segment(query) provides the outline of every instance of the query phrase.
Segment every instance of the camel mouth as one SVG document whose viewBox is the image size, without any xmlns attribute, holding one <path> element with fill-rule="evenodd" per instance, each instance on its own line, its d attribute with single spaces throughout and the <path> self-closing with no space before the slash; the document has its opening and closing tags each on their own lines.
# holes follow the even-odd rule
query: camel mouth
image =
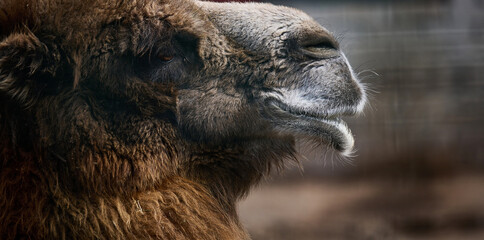
<svg viewBox="0 0 484 240">
<path fill-rule="evenodd" d="M 312 111 L 304 111 L 290 106 L 280 101 L 275 100 L 271 100 L 270 103 L 271 118 L 274 123 L 276 129 L 281 132 L 290 134 L 297 138 L 307 140 L 318 145 L 323 144 L 332 148 L 338 151 L 344 156 L 351 156 L 354 144 L 354 138 L 346 123 L 340 118 L 344 115 L 348 115 L 342 111 L 341 112 L 333 111 L 331 115 L 324 112 Z"/>
</svg>

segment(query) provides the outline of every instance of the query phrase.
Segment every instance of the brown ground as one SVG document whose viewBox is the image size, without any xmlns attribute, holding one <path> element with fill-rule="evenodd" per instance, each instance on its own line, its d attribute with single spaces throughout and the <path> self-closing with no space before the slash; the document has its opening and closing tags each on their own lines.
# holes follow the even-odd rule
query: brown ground
<svg viewBox="0 0 484 240">
<path fill-rule="evenodd" d="M 240 204 L 240 214 L 243 222 L 255 239 L 266 240 L 275 239 L 279 240 L 292 239 L 306 240 L 321 239 L 455 239 L 484 239 L 484 176 L 476 175 L 465 176 L 461 175 L 448 178 L 403 182 L 375 180 L 325 181 L 311 181 L 269 184 L 265 184 L 254 190 L 248 198 Z"/>
</svg>

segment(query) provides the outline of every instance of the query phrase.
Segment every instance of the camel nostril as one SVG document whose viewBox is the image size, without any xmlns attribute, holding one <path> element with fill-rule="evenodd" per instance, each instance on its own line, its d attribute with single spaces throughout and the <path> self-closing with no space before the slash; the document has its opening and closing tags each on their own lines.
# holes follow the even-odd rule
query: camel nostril
<svg viewBox="0 0 484 240">
<path fill-rule="evenodd" d="M 336 57 L 340 55 L 338 47 L 339 48 L 338 44 L 334 38 L 328 34 L 319 34 L 315 35 L 308 35 L 299 41 L 299 47 L 303 54 L 310 57 L 323 59 Z"/>
<path fill-rule="evenodd" d="M 308 34 L 303 37 L 299 40 L 301 47 L 318 47 L 325 48 L 338 49 L 338 44 L 334 38 L 328 33 L 320 34 L 322 33 L 317 33 L 315 34 Z"/>
<path fill-rule="evenodd" d="M 314 48 L 325 49 L 330 49 L 337 50 L 337 47 L 330 41 L 325 41 L 315 44 L 306 46 L 302 46 L 303 48 L 310 49 Z"/>
</svg>

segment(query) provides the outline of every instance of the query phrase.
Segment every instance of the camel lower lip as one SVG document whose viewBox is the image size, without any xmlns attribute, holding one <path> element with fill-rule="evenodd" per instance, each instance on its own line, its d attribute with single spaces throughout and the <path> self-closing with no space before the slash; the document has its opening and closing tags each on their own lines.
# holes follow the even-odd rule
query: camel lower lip
<svg viewBox="0 0 484 240">
<path fill-rule="evenodd" d="M 278 114 L 271 119 L 275 122 L 275 126 L 279 131 L 289 133 L 298 138 L 309 140 L 318 144 L 322 143 L 331 147 L 342 153 L 343 155 L 347 156 L 351 154 L 354 143 L 354 138 L 346 124 L 342 119 L 337 116 L 326 117 L 324 114 L 313 113 L 307 114 L 292 110 L 286 106 L 282 109 L 279 104 L 273 104 L 273 111 Z"/>
</svg>

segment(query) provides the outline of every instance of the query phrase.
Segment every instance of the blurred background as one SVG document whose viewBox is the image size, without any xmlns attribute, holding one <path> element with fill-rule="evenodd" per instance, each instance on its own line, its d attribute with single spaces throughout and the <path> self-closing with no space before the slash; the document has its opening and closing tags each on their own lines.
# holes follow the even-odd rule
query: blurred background
<svg viewBox="0 0 484 240">
<path fill-rule="evenodd" d="M 238 205 L 241 219 L 255 240 L 316 239 L 484 239 L 484 0 L 436 0 L 404 1 L 360 0 L 316 1 L 302 0 L 294 1 L 272 0 L 274 4 L 291 6 L 305 11 L 338 37 L 349 60 L 364 82 L 370 86 L 370 105 L 365 111 L 365 115 L 347 121 L 356 138 L 357 156 L 350 162 L 340 160 L 330 152 L 311 151 L 302 162 L 304 171 L 294 167 L 281 174 L 276 174 L 254 189 L 248 197 Z"/>
</svg>

